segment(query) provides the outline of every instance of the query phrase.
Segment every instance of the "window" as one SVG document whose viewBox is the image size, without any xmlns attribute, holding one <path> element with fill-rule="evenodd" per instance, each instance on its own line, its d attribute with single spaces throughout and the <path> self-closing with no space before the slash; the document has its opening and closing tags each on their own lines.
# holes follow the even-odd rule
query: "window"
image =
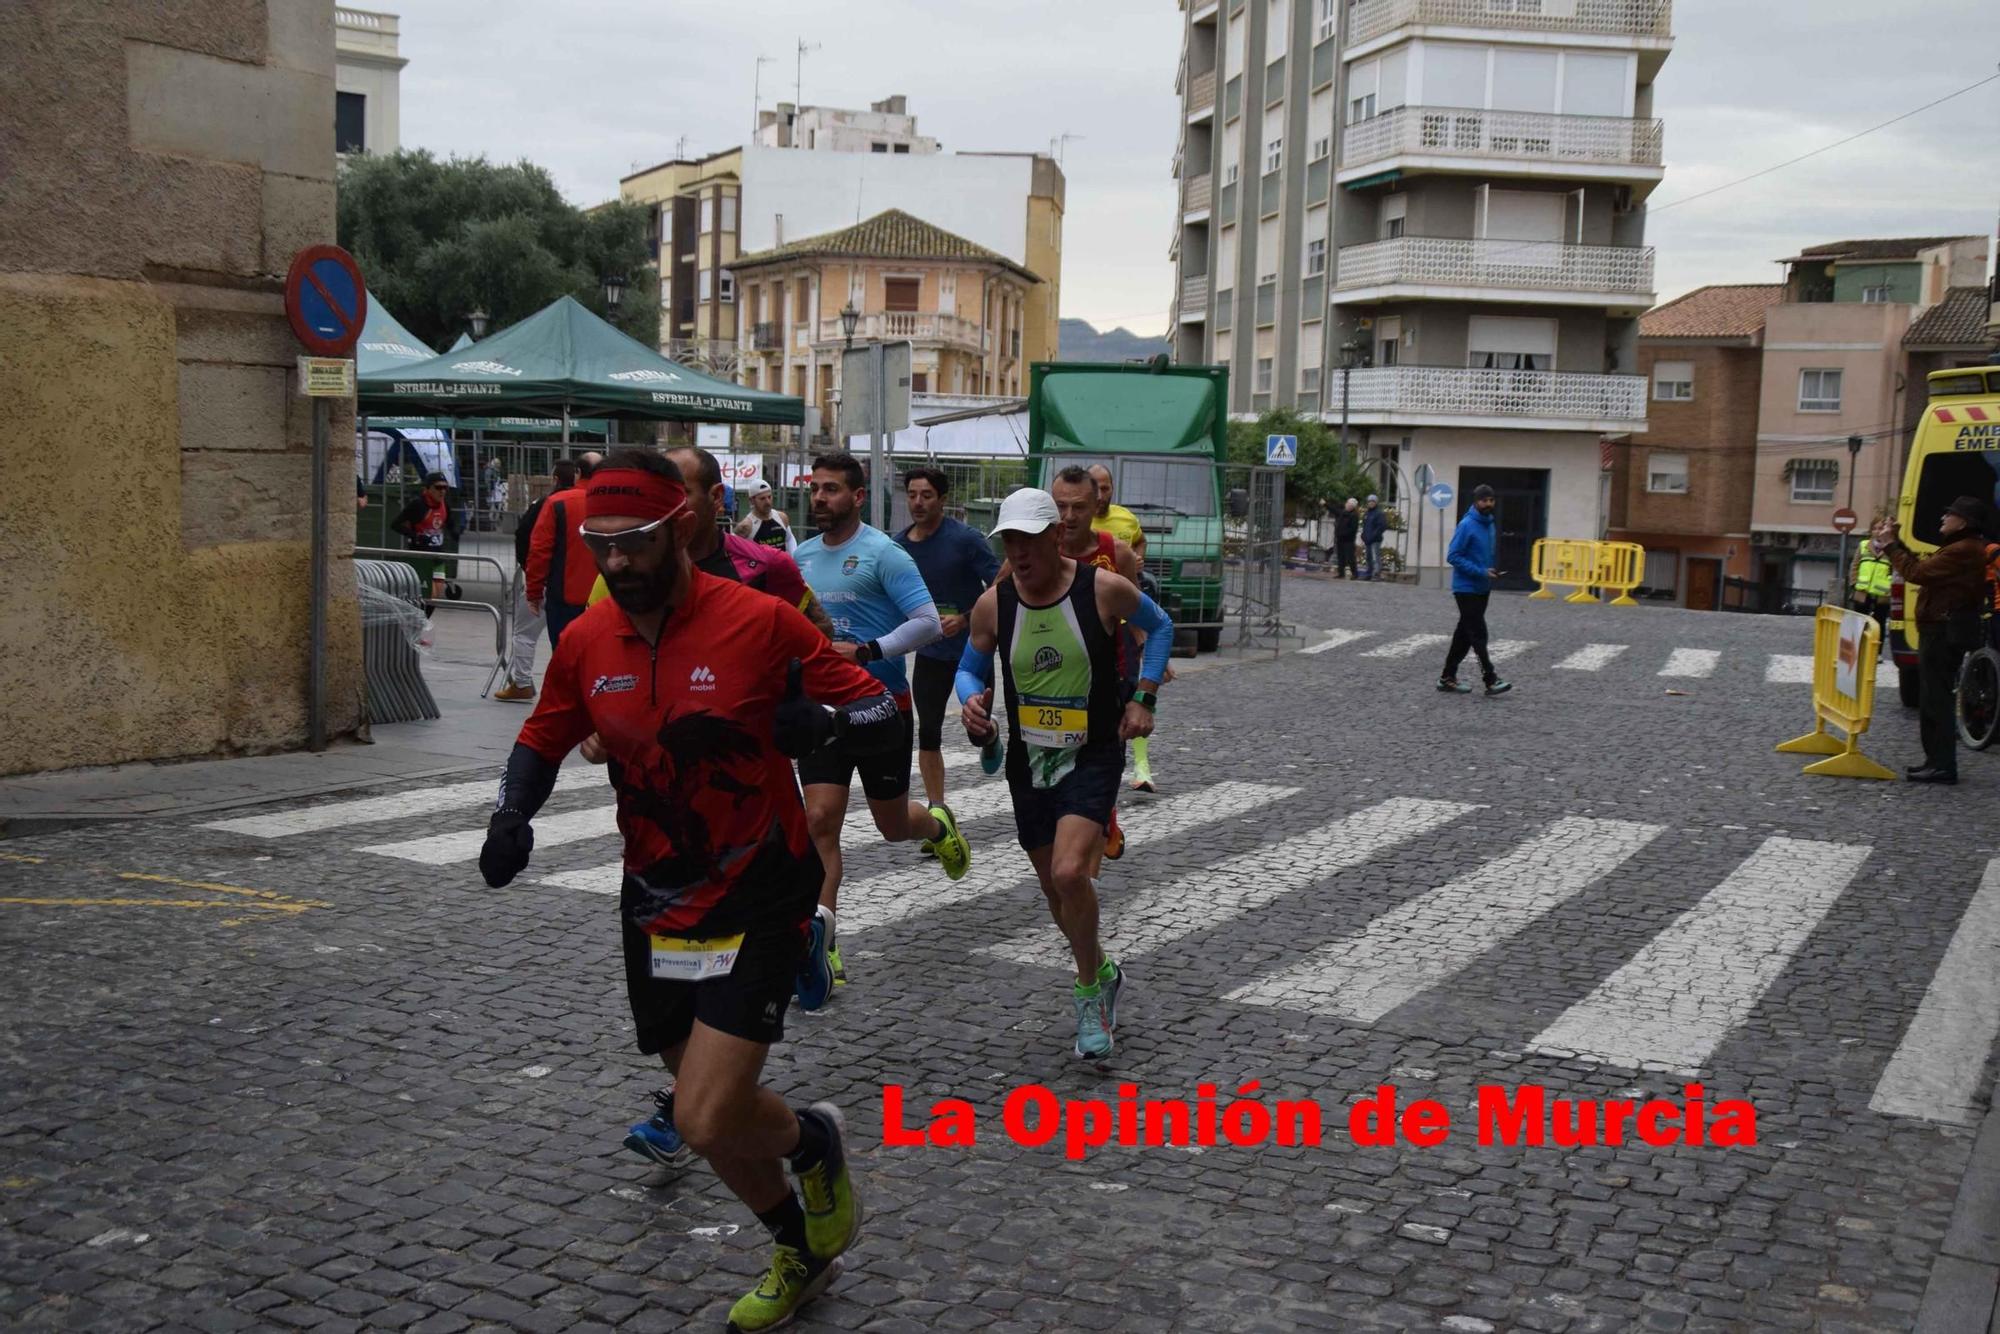
<svg viewBox="0 0 2000 1334">
<path fill-rule="evenodd" d="M 1225 172 L 1225 186 L 1233 185 L 1237 183 L 1239 176 L 1239 164 L 1232 162 L 1227 165 Z"/>
<path fill-rule="evenodd" d="M 357 153 L 366 151 L 365 132 L 366 98 L 364 94 L 349 92 L 336 92 L 336 153 Z"/>
<path fill-rule="evenodd" d="M 1308 394 L 1316 394 L 1320 389 L 1321 369 L 1316 365 L 1305 365 L 1300 368 L 1299 386 L 1300 392 Z"/>
<path fill-rule="evenodd" d="M 1283 141 L 1281 136 L 1271 140 L 1266 148 L 1265 170 L 1267 174 L 1280 170 L 1282 163 L 1282 151 Z"/>
<path fill-rule="evenodd" d="M 1653 372 L 1653 397 L 1655 401 L 1688 401 L 1693 399 L 1693 364 L 1689 362 L 1657 362 Z"/>
<path fill-rule="evenodd" d="M 1327 241 L 1323 238 L 1314 238 L 1306 244 L 1304 276 L 1310 277 L 1324 274 L 1326 267 Z"/>
<path fill-rule="evenodd" d="M 914 393 L 927 393 L 929 389 L 929 373 L 921 371 L 913 371 L 911 388 Z"/>
<path fill-rule="evenodd" d="M 698 300 L 707 301 L 711 299 L 713 292 L 713 281 L 715 274 L 714 270 L 702 269 L 698 275 Z"/>
<path fill-rule="evenodd" d="M 889 144 L 880 142 L 873 142 L 870 146 L 871 153 L 887 154 L 889 151 Z"/>
<path fill-rule="evenodd" d="M 1377 321 L 1375 364 L 1379 366 L 1394 366 L 1399 364 L 1401 333 L 1401 317 L 1383 317 Z"/>
<path fill-rule="evenodd" d="M 1649 451 L 1647 470 L 1647 491 L 1652 493 L 1675 494 L 1686 494 L 1688 490 L 1687 454 L 1656 451 Z"/>
<path fill-rule="evenodd" d="M 1557 321 L 1548 319 L 1473 316 L 1469 321 L 1467 366 L 1471 368 L 1528 371 L 1547 371 L 1552 369 L 1557 337 Z"/>
<path fill-rule="evenodd" d="M 1790 498 L 1795 503 L 1830 504 L 1834 502 L 1839 473 L 1839 462 L 1833 459 L 1793 459 L 1787 465 L 1790 482 Z"/>
<path fill-rule="evenodd" d="M 892 277 L 884 280 L 884 294 L 885 310 L 892 312 L 916 312 L 920 309 L 921 279 L 914 277 Z"/>
<path fill-rule="evenodd" d="M 1841 407 L 1842 371 L 1835 369 L 1805 369 L 1800 372 L 1800 383 L 1798 407 L 1799 412 L 1839 412 Z"/>
<path fill-rule="evenodd" d="M 734 280 L 733 274 L 727 271 L 723 271 L 719 274 L 718 285 L 718 298 L 721 303 L 733 303 L 735 299 Z"/>
<path fill-rule="evenodd" d="M 702 197 L 698 203 L 698 221 L 697 228 L 698 234 L 709 234 L 713 229 L 714 199 L 710 197 Z"/>
<path fill-rule="evenodd" d="M 1885 284 L 1862 288 L 1861 299 L 1863 303 L 1874 304 L 1888 303 L 1893 300 L 1893 287 Z"/>
<path fill-rule="evenodd" d="M 1403 236 L 1405 232 L 1408 199 L 1407 195 L 1393 195 L 1383 199 L 1382 210 L 1382 239 L 1394 239 Z"/>
<path fill-rule="evenodd" d="M 892 152 L 898 154 L 909 154 L 911 145 L 898 143 L 894 146 Z"/>
<path fill-rule="evenodd" d="M 1376 113 L 1377 95 L 1372 92 L 1353 98 L 1349 101 L 1348 121 L 1349 125 L 1373 118 Z"/>
<path fill-rule="evenodd" d="M 723 195 L 720 201 L 720 230 L 724 233 L 734 233 L 737 228 L 737 214 L 738 198 L 733 195 Z"/>
<path fill-rule="evenodd" d="M 1337 26 L 1339 10 L 1343 0 L 1318 0 L 1317 39 L 1324 40 L 1334 35 Z"/>
<path fill-rule="evenodd" d="M 1255 363 L 1255 374 L 1253 392 L 1267 394 L 1272 391 L 1274 362 L 1272 357 L 1258 357 Z"/>
</svg>

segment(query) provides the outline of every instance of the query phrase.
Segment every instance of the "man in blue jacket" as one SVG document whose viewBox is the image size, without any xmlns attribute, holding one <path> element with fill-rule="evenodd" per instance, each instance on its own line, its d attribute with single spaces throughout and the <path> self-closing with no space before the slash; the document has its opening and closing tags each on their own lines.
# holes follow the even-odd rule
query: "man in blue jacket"
<svg viewBox="0 0 2000 1334">
<path fill-rule="evenodd" d="M 1360 524 L 1360 536 L 1364 549 L 1364 567 L 1360 577 L 1372 581 L 1379 577 L 1381 570 L 1381 551 L 1388 525 L 1385 511 L 1380 506 L 1378 497 L 1369 494 Z"/>
<path fill-rule="evenodd" d="M 1444 693 L 1469 693 L 1472 687 L 1458 683 L 1456 672 L 1469 652 L 1477 654 L 1487 695 L 1499 695 L 1511 689 L 1511 684 L 1499 678 L 1488 654 L 1488 635 L 1485 618 L 1492 580 L 1500 572 L 1493 567 L 1496 543 L 1496 495 L 1490 486 L 1480 485 L 1472 493 L 1472 506 L 1458 524 L 1448 550 L 1453 595 L 1458 606 L 1459 618 L 1437 688 Z"/>
</svg>

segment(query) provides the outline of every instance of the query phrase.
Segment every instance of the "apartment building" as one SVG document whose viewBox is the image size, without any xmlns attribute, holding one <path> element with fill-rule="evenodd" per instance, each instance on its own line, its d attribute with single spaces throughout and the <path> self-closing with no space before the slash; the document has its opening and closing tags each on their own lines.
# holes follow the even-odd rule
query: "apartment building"
<svg viewBox="0 0 2000 1334">
<path fill-rule="evenodd" d="M 1040 281 L 1033 272 L 992 250 L 899 210 L 888 210 L 849 228 L 804 238 L 740 258 L 732 266 L 748 336 L 742 379 L 749 386 L 798 395 L 808 403 L 808 436 L 833 435 L 842 350 L 849 343 L 907 339 L 913 343 L 913 394 L 1020 395 L 1027 385 L 1026 328 L 1030 292 Z M 851 331 L 842 317 L 852 311 Z"/>
<path fill-rule="evenodd" d="M 1182 198 L 1169 252 L 1177 263 L 1173 339 L 1178 360 L 1229 364 L 1233 413 L 1290 405 L 1347 427 L 1390 486 L 1410 486 L 1424 470 L 1466 495 L 1481 482 L 1501 492 L 1501 564 L 1524 579 L 1533 538 L 1598 531 L 1600 437 L 1645 430 L 1646 382 L 1637 372 L 1638 317 L 1653 304 L 1653 253 L 1644 243 L 1644 200 L 1662 178 L 1662 126 L 1652 117 L 1653 85 L 1672 46 L 1668 0 L 1183 0 L 1182 133 L 1174 164 Z"/>
<path fill-rule="evenodd" d="M 649 241 L 660 283 L 660 349 L 666 356 L 731 379 L 739 368 L 739 327 L 731 278 L 726 267 L 739 253 L 743 149 L 733 148 L 696 158 L 672 160 L 622 179 L 621 198 L 650 205 Z"/>
<path fill-rule="evenodd" d="M 1766 310 L 1783 298 L 1781 284 L 1706 286 L 1648 312 L 1639 323 L 1638 367 L 1650 390 L 1646 434 L 1613 440 L 1607 537 L 1642 545 L 1648 552 L 1643 587 L 1694 611 L 1756 605 L 1745 593 L 1758 577 L 1751 538 Z"/>
<path fill-rule="evenodd" d="M 864 152 L 891 154 L 930 154 L 940 152 L 940 141 L 918 134 L 915 116 L 908 114 L 907 97 L 895 95 L 872 104 L 866 112 L 847 109 L 779 103 L 775 110 L 759 110 L 756 144 L 774 148 L 801 148 L 811 151 Z"/>
<path fill-rule="evenodd" d="M 337 153 L 393 153 L 400 147 L 400 73 L 409 61 L 399 55 L 399 18 L 395 14 L 337 6 L 335 12 L 335 132 Z"/>
</svg>

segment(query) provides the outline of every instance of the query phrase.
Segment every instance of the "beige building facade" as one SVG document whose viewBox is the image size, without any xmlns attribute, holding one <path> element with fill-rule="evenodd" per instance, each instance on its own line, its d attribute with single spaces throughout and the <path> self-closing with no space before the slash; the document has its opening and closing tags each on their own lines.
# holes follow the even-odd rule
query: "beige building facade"
<svg viewBox="0 0 2000 1334">
<path fill-rule="evenodd" d="M 246 6 L 227 0 L 196 0 L 170 9 L 137 0 L 105 0 L 47 24 L 19 7 L 0 11 L 0 85 L 35 114 L 7 123 L 8 192 L 0 193 L 0 503 L 0 697 L 0 773 L 299 747 L 306 736 L 309 582 L 310 411 L 293 390 L 296 344 L 282 312 L 281 279 L 298 248 L 334 239 L 334 5 L 327 3 Z M 363 723 L 359 623 L 350 561 L 334 562 L 329 623 L 328 733 L 352 733 Z M 352 509 L 332 507 L 331 550 L 352 549 Z M 337 450 L 328 471 L 334 497 L 348 485 L 352 462 Z M 351 408 L 338 406 L 332 436 L 351 437 Z"/>
<path fill-rule="evenodd" d="M 336 59 L 335 123 L 337 153 L 393 153 L 400 148 L 400 72 L 409 62 L 399 54 L 400 20 L 396 14 L 340 6 L 335 9 Z M 310 10 L 317 0 L 290 0 Z"/>
</svg>

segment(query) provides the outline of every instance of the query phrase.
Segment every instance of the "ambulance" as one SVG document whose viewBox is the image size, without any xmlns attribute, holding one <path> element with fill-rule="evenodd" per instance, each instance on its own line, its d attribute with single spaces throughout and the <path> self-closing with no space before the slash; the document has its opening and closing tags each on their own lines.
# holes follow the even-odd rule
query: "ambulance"
<svg viewBox="0 0 2000 1334">
<path fill-rule="evenodd" d="M 1944 508 L 1959 496 L 1974 496 L 2000 508 L 2000 365 L 1932 372 L 1927 378 L 1929 398 L 1913 442 L 1896 511 L 1904 543 L 1922 557 L 1937 549 Z M 1890 647 L 1898 671 L 1900 699 L 1914 708 L 1919 696 L 1915 595 L 1898 574 L 1891 584 Z"/>
</svg>

